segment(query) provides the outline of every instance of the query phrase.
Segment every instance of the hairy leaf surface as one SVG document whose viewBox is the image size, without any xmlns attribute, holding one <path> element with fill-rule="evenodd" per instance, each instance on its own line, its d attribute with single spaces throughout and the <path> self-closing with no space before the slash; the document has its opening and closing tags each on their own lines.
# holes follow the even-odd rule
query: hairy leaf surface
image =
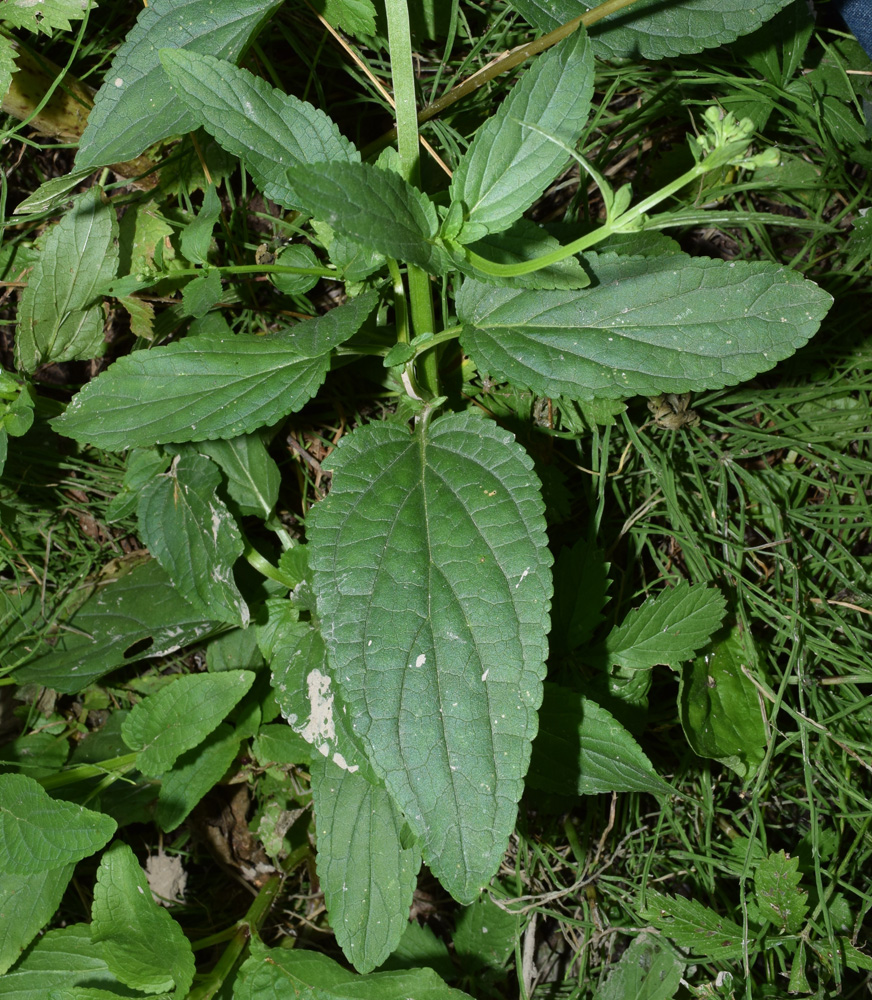
<svg viewBox="0 0 872 1000">
<path fill-rule="evenodd" d="M 192 982 L 195 969 L 193 953 L 181 927 L 166 910 L 154 902 L 145 875 L 129 846 L 117 841 L 104 854 L 97 876 L 93 899 L 91 932 L 93 941 L 102 945 L 102 952 L 111 971 L 127 986 L 152 993 L 176 988 L 180 996 L 185 995 Z"/>
<path fill-rule="evenodd" d="M 444 269 L 445 255 L 432 241 L 438 231 L 438 221 L 435 209 L 428 197 L 393 171 L 364 163 L 333 163 L 294 167 L 290 172 L 291 183 L 304 193 L 304 207 L 333 230 L 389 257 L 409 262 L 438 274 Z"/>
<path fill-rule="evenodd" d="M 642 0 L 627 11 L 619 11 L 595 25 L 591 30 L 595 54 L 602 59 L 660 59 L 690 53 L 695 53 L 734 41 L 738 37 L 753 31 L 793 0 L 755 0 L 754 4 L 743 0 L 682 0 L 664 5 L 661 0 Z M 511 0 L 511 6 L 535 27 L 548 32 L 596 7 L 599 0 Z"/>
<path fill-rule="evenodd" d="M 147 775 L 158 776 L 169 770 L 180 755 L 196 746 L 213 731 L 250 688 L 255 676 L 252 671 L 237 670 L 213 674 L 193 674 L 180 676 L 158 691 L 137 703 L 123 722 L 122 733 L 125 743 L 133 750 L 138 751 L 137 766 Z"/>
<path fill-rule="evenodd" d="M 464 326 L 462 342 L 481 370 L 548 396 L 563 395 L 573 399 L 694 391 L 733 385 L 766 370 L 794 352 L 814 334 L 832 302 L 831 296 L 793 271 L 768 263 L 730 262 L 677 255 L 652 259 L 589 254 L 586 258 L 597 280 L 596 286 L 580 291 L 522 291 L 465 281 L 457 300 L 458 314 Z"/>
<path fill-rule="evenodd" d="M 571 147 L 575 145 L 587 121 L 593 90 L 593 54 L 583 27 L 535 60 L 494 115 L 480 129 L 455 171 L 450 188 L 451 200 L 463 204 L 467 219 L 458 238 L 464 244 L 504 230 L 532 205 L 562 170 L 569 158 L 565 149 L 550 140 L 550 136 Z"/>
<path fill-rule="evenodd" d="M 44 870 L 62 867 L 88 857 L 106 844 L 116 829 L 117 823 L 108 816 L 74 804 L 50 798 L 47 792 L 33 779 L 23 775 L 3 774 L 0 778 L 0 871 L 16 875 L 35 875 Z"/>
<path fill-rule="evenodd" d="M 541 700 L 551 584 L 539 487 L 529 458 L 506 431 L 470 412 L 443 417 L 410 436 L 402 427 L 373 423 L 346 437 L 331 459 L 335 482 L 327 499 L 313 510 L 310 551 L 319 610 L 334 676 L 344 697 L 356 736 L 423 844 L 425 860 L 457 900 L 470 902 L 497 869 L 513 825 Z"/>
<path fill-rule="evenodd" d="M 409 919 L 409 913 L 421 859 L 420 848 L 403 846 L 404 820 L 385 789 L 373 785 L 360 775 L 338 767 L 327 758 L 316 756 L 311 766 L 312 785 L 318 848 L 318 873 L 332 927 L 345 955 L 358 971 L 365 974 L 382 964 L 397 946 Z"/>
<path fill-rule="evenodd" d="M 288 168 L 297 164 L 336 160 L 350 162 L 359 160 L 359 154 L 327 115 L 307 102 L 272 87 L 264 80 L 230 62 L 178 47 L 161 51 L 161 62 L 194 120 L 213 136 L 224 149 L 242 159 L 258 186 L 266 197 L 289 209 L 302 209 L 307 201 L 288 180 Z"/>
<path fill-rule="evenodd" d="M 44 363 L 96 358 L 104 352 L 104 315 L 99 286 L 115 276 L 118 265 L 118 226 L 114 206 L 102 203 L 102 189 L 95 187 L 79 197 L 57 225 L 49 230 L 36 263 L 31 271 L 22 297 L 16 341 L 16 359 L 19 367 L 31 372 Z"/>
<path fill-rule="evenodd" d="M 185 102 L 180 100 L 160 61 L 159 50 L 166 47 L 186 48 L 231 60 L 237 58 L 260 23 L 280 5 L 280 0 L 223 0 L 219 5 L 212 0 L 153 0 L 140 11 L 136 24 L 118 50 L 95 100 L 80 142 L 75 164 L 76 170 L 133 159 L 158 140 L 195 129 L 198 123 Z"/>
<path fill-rule="evenodd" d="M 375 293 L 367 293 L 321 316 L 267 337 L 245 334 L 229 337 L 192 337 L 181 342 L 125 356 L 80 391 L 55 425 L 62 434 L 112 450 L 161 443 L 230 438 L 254 431 L 298 409 L 316 393 L 329 368 L 328 352 L 355 333 L 375 305 Z"/>
<path fill-rule="evenodd" d="M 244 542 L 236 522 L 216 492 L 221 479 L 218 467 L 207 457 L 192 453 L 176 456 L 169 472 L 154 479 L 146 485 L 141 494 L 137 510 L 141 537 L 172 579 L 182 597 L 204 616 L 243 627 L 249 622 L 249 609 L 236 584 L 232 567 L 243 552 Z"/>
</svg>

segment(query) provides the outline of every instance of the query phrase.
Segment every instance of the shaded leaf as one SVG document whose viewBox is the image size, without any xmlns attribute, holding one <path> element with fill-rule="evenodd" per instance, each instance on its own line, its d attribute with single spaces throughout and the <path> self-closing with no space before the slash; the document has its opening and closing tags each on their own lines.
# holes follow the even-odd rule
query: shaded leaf
<svg viewBox="0 0 872 1000">
<path fill-rule="evenodd" d="M 78 197 L 59 223 L 50 229 L 42 242 L 42 250 L 30 274 L 22 297 L 16 339 L 16 361 L 21 368 L 31 372 L 44 363 L 96 358 L 104 352 L 104 316 L 100 286 L 114 277 L 118 266 L 118 228 L 114 205 L 102 202 L 102 189 L 95 187 Z"/>
<path fill-rule="evenodd" d="M 233 575 L 233 565 L 243 552 L 244 542 L 235 520 L 216 493 L 221 477 L 217 466 L 207 457 L 192 452 L 175 457 L 170 471 L 153 479 L 142 489 L 137 508 L 138 522 L 142 539 L 171 577 L 181 596 L 204 616 L 244 627 L 249 621 L 249 609 L 237 587 Z"/>
<path fill-rule="evenodd" d="M 264 520 L 270 516 L 278 498 L 281 474 L 275 461 L 270 455 L 260 434 L 249 434 L 226 440 L 219 439 L 199 443 L 197 450 L 208 456 L 221 467 L 224 474 L 227 493 L 242 515 L 255 515 Z"/>
<path fill-rule="evenodd" d="M 346 436 L 330 460 L 334 473 L 331 494 L 311 512 L 310 555 L 320 618 L 331 626 L 325 635 L 333 679 L 338 683 L 357 739 L 422 842 L 426 862 L 458 901 L 472 901 L 497 868 L 513 826 L 540 703 L 551 587 L 543 507 L 531 461 L 506 431 L 470 412 L 440 418 L 411 436 L 398 425 L 370 424 Z"/>
<path fill-rule="evenodd" d="M 527 781 L 530 786 L 554 794 L 569 796 L 617 791 L 645 792 L 662 796 L 673 790 L 656 772 L 650 761 L 631 734 L 607 711 L 591 699 L 554 683 L 546 682 L 544 699 L 540 714 L 540 729 L 533 746 L 533 754 Z"/>
<path fill-rule="evenodd" d="M 80 923 L 60 929 L 51 930 L 37 940 L 14 969 L 6 973 L 0 981 L 0 996 L 12 997 L 16 1000 L 40 1000 L 48 995 L 51 988 L 70 988 L 80 983 L 111 990 L 119 986 L 118 980 L 109 970 L 99 945 L 92 944 L 90 924 Z"/>
<path fill-rule="evenodd" d="M 644 933 L 632 941 L 595 995 L 594 1000 L 671 1000 L 681 984 L 685 966 L 674 953 L 663 948 L 652 935 Z"/>
</svg>

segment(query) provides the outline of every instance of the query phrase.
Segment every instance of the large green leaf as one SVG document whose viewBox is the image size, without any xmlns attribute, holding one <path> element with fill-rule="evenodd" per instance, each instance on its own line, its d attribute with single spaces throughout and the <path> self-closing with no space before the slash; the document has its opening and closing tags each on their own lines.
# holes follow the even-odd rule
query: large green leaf
<svg viewBox="0 0 872 1000">
<path fill-rule="evenodd" d="M 403 845 L 404 820 L 385 789 L 371 784 L 361 775 L 339 767 L 324 757 L 316 756 L 310 768 L 311 772 L 318 850 L 318 873 L 332 927 L 346 956 L 359 972 L 367 973 L 383 963 L 397 946 L 409 919 L 409 913 L 421 860 L 420 849 Z"/>
<path fill-rule="evenodd" d="M 451 988 L 430 968 L 371 973 L 367 975 L 356 975 L 325 955 L 312 950 L 279 948 L 267 949 L 255 937 L 251 944 L 251 956 L 242 966 L 234 988 L 234 1000 L 288 1000 L 292 997 L 302 1000 L 428 1000 L 470 1000 L 469 994 Z"/>
<path fill-rule="evenodd" d="M 359 160 L 359 154 L 326 114 L 308 103 L 272 87 L 264 80 L 227 61 L 186 49 L 163 49 L 161 61 L 180 98 L 189 109 L 194 120 L 212 134 L 223 148 L 242 159 L 265 196 L 286 208 L 302 208 L 307 202 L 289 182 L 288 167 L 298 164 L 336 160 L 350 162 Z"/>
<path fill-rule="evenodd" d="M 47 932 L 36 941 L 13 970 L 5 974 L 0 981 L 0 997 L 18 1000 L 43 1000 L 51 995 L 53 989 L 74 987 L 86 983 L 90 989 L 103 988 L 108 994 L 119 987 L 118 981 L 110 972 L 99 945 L 92 943 L 90 924 L 80 923 Z"/>
<path fill-rule="evenodd" d="M 655 60 L 703 50 L 732 42 L 738 37 L 753 31 L 793 0 L 755 0 L 754 4 L 745 0 L 678 0 L 665 4 L 660 0 L 642 0 L 628 11 L 622 10 L 598 23 L 591 31 L 595 54 L 602 59 L 636 59 L 640 56 Z M 600 0 L 511 0 L 511 6 L 535 27 L 547 33 L 597 6 Z"/>
<path fill-rule="evenodd" d="M 16 360 L 20 367 L 31 372 L 44 363 L 96 358 L 104 352 L 104 315 L 98 286 L 114 277 L 118 266 L 118 226 L 114 205 L 102 202 L 102 189 L 95 187 L 75 199 L 74 204 L 57 225 L 49 230 L 37 262 L 31 271 L 22 297 L 16 341 Z"/>
<path fill-rule="evenodd" d="M 186 104 L 180 100 L 159 60 L 160 48 L 178 46 L 231 60 L 236 60 L 258 27 L 280 4 L 281 0 L 223 0 L 219 5 L 212 0 L 153 0 L 140 11 L 136 24 L 120 47 L 97 95 L 81 140 L 75 163 L 76 170 L 133 159 L 158 140 L 195 129 L 198 123 Z"/>
<path fill-rule="evenodd" d="M 569 157 L 564 146 L 574 147 L 587 121 L 593 90 L 593 56 L 585 30 L 580 29 L 536 60 L 495 114 L 479 131 L 454 173 L 450 190 L 452 201 L 462 203 L 466 220 L 458 239 L 467 243 L 507 228 L 529 208 L 563 169 Z"/>
<path fill-rule="evenodd" d="M 678 255 L 650 258 L 590 254 L 587 259 L 598 284 L 582 291 L 526 291 L 493 287 L 466 279 L 457 300 L 458 314 L 464 324 L 463 345 L 482 370 L 547 396 L 563 395 L 575 399 L 693 391 L 735 384 L 766 370 L 794 352 L 814 334 L 832 302 L 831 296 L 793 271 L 768 263 L 730 262 Z"/>
<path fill-rule="evenodd" d="M 200 443 L 197 447 L 199 452 L 208 456 L 219 465 L 224 473 L 227 493 L 242 515 L 255 515 L 265 520 L 269 517 L 277 501 L 281 478 L 281 474 L 277 464 L 271 456 L 261 435 L 249 433 L 229 440 L 219 439 Z"/>
<path fill-rule="evenodd" d="M 142 491 L 137 510 L 140 533 L 148 548 L 170 575 L 182 597 L 206 617 L 241 626 L 248 625 L 249 609 L 234 580 L 233 566 L 243 551 L 244 545 L 238 525 L 216 492 L 221 480 L 219 468 L 209 458 L 192 452 L 176 456 L 168 472 L 153 479 Z"/>
<path fill-rule="evenodd" d="M 409 435 L 401 426 L 372 423 L 346 437 L 331 459 L 335 479 L 329 497 L 313 511 L 310 552 L 319 609 L 335 681 L 344 697 L 356 736 L 423 844 L 425 861 L 457 900 L 470 903 L 497 869 L 513 826 L 541 700 L 551 586 L 542 501 L 531 461 L 507 432 L 471 412 L 443 417 Z"/>
<path fill-rule="evenodd" d="M 290 172 L 291 183 L 302 193 L 306 210 L 336 231 L 386 255 L 440 273 L 445 268 L 445 255 L 432 241 L 438 230 L 436 210 L 428 197 L 393 171 L 368 164 L 334 162 L 293 168 Z"/>
<path fill-rule="evenodd" d="M 0 872 L 26 876 L 54 868 L 60 868 L 89 856 L 104 846 L 118 825 L 110 817 L 74 804 L 50 798 L 47 792 L 33 779 L 22 775 L 4 774 L 0 776 Z"/>
<path fill-rule="evenodd" d="M 660 943 L 653 935 L 644 932 L 635 938 L 595 994 L 594 1000 L 670 1000 L 678 991 L 686 964 Z"/>
<path fill-rule="evenodd" d="M 744 935 L 741 927 L 727 917 L 721 916 L 698 900 L 662 894 L 649 888 L 646 892 L 645 908 L 640 911 L 640 916 L 661 932 L 662 936 L 708 961 L 719 959 L 736 959 L 742 956 Z"/>
<path fill-rule="evenodd" d="M 126 355 L 81 390 L 55 425 L 65 435 L 112 450 L 162 443 L 237 437 L 271 423 L 301 407 L 317 392 L 329 368 L 328 352 L 357 331 L 375 304 L 375 293 L 367 293 L 323 315 L 268 337 L 246 334 L 228 337 L 191 337 L 179 343 Z"/>
<path fill-rule="evenodd" d="M 93 897 L 91 933 L 93 942 L 100 944 L 109 969 L 127 986 L 150 993 L 176 989 L 178 996 L 184 996 L 190 987 L 196 969 L 192 949 L 180 926 L 165 909 L 154 902 L 144 873 L 128 845 L 116 842 L 105 852 L 99 868 Z"/>
</svg>

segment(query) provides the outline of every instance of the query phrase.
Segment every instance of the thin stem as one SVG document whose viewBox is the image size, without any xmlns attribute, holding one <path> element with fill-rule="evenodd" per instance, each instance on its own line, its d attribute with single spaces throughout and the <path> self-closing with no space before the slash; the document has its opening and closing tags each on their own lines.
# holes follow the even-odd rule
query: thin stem
<svg viewBox="0 0 872 1000">
<path fill-rule="evenodd" d="M 492 262 L 466 249 L 466 256 L 475 267 L 488 274 L 496 276 L 517 276 L 532 273 L 588 249 L 616 232 L 629 230 L 650 209 L 706 172 L 705 165 L 701 162 L 612 221 L 588 233 L 576 240 L 551 252 L 521 263 L 505 265 Z"/>
<path fill-rule="evenodd" d="M 416 104 L 415 82 L 407 4 L 407 0 L 386 0 L 385 5 L 388 24 L 388 36 L 394 96 L 396 104 L 397 126 L 396 132 L 401 174 L 409 183 L 418 186 L 420 178 L 419 143 Z M 429 277 L 425 271 L 410 264 L 407 269 L 409 290 L 408 298 L 414 335 L 435 332 L 435 317 Z M 429 359 L 420 372 L 425 391 L 434 396 L 439 394 L 435 366 Z"/>
<path fill-rule="evenodd" d="M 264 884 L 245 916 L 239 923 L 233 937 L 217 963 L 204 982 L 188 993 L 187 1000 L 211 1000 L 221 989 L 225 981 L 230 975 L 247 947 L 252 936 L 257 936 L 281 888 L 282 880 L 280 875 L 276 874 Z"/>
</svg>

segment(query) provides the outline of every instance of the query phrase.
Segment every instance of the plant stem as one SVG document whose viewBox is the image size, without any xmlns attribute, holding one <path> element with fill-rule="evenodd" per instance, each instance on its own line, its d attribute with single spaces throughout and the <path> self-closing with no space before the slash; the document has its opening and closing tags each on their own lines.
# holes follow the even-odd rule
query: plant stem
<svg viewBox="0 0 872 1000">
<path fill-rule="evenodd" d="M 518 276 L 532 273 L 588 249 L 614 233 L 630 230 L 644 216 L 646 212 L 677 191 L 707 173 L 704 162 L 695 165 L 689 170 L 615 219 L 572 242 L 553 251 L 530 260 L 514 264 L 499 264 L 488 260 L 467 249 L 466 256 L 473 265 L 485 273 L 495 276 Z"/>
<path fill-rule="evenodd" d="M 420 180 L 419 142 L 416 106 L 415 82 L 407 4 L 407 0 L 385 0 L 388 28 L 388 38 L 397 121 L 396 133 L 401 175 L 412 184 L 418 187 Z M 429 277 L 422 269 L 410 264 L 408 268 L 409 303 L 412 327 L 415 335 L 435 332 L 435 318 Z M 430 362 L 430 354 L 420 373 L 424 389 L 433 396 L 438 395 L 438 384 L 435 365 Z"/>
<path fill-rule="evenodd" d="M 239 922 L 236 932 L 219 960 L 204 982 L 188 993 L 187 1000 L 209 1000 L 217 994 L 235 967 L 252 936 L 256 936 L 277 896 L 281 886 L 281 878 L 277 873 L 263 885 L 245 917 Z"/>
<path fill-rule="evenodd" d="M 582 24 L 589 27 L 608 16 L 633 5 L 640 0 L 605 0 L 607 1 L 577 17 L 544 36 L 511 50 L 505 55 L 487 65 L 425 108 L 417 115 L 419 126 L 440 114 L 454 103 L 535 55 L 551 47 L 570 35 Z M 385 145 L 397 138 L 397 129 L 392 129 L 378 140 L 377 147 Z"/>
</svg>

